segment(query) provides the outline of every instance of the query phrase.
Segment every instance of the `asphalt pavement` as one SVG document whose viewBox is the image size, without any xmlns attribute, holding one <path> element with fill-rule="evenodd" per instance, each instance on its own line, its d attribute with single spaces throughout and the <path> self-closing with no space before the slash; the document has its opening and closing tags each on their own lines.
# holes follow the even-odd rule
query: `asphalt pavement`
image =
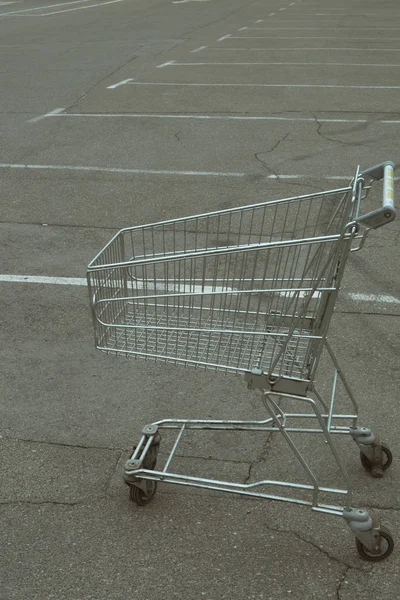
<svg viewBox="0 0 400 600">
<path fill-rule="evenodd" d="M 145 423 L 164 418 L 261 419 L 264 415 L 260 399 L 237 376 L 107 356 L 95 350 L 87 291 L 82 283 L 88 263 L 119 228 L 277 198 L 291 197 L 346 185 L 359 163 L 364 169 L 388 159 L 398 163 L 400 122 L 400 8 L 395 0 L 174 0 L 11 0 L 0 2 L 0 150 L 2 345 L 0 520 L 3 541 L 0 562 L 1 600 L 113 600 L 148 597 L 157 600 L 282 599 L 393 600 L 400 589 L 400 474 L 398 422 L 400 289 L 399 282 L 399 220 L 371 233 L 362 251 L 351 256 L 329 337 L 360 403 L 360 421 L 381 435 L 394 453 L 393 464 L 381 481 L 369 478 L 362 467 L 355 444 L 341 436 L 338 442 L 348 472 L 354 483 L 354 503 L 375 513 L 391 531 L 397 545 L 390 559 L 376 564 L 361 561 L 344 520 L 294 505 L 160 484 L 154 501 L 146 507 L 134 506 L 121 476 L 123 463 Z M 190 474 L 245 483 L 265 479 L 304 481 L 295 458 L 279 435 L 208 432 L 183 441 L 174 467 Z M 337 472 L 318 436 L 303 436 L 298 444 L 319 477 L 336 486 Z M 364 210 L 374 209 L 377 198 L 371 195 Z"/>
</svg>

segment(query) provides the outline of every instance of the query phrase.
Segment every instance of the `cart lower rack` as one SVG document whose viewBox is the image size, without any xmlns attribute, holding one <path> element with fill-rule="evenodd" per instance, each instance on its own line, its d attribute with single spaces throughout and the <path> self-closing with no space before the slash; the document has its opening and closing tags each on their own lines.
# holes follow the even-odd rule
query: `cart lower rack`
<svg viewBox="0 0 400 600">
<path fill-rule="evenodd" d="M 356 546 L 362 558 L 372 561 L 382 560 L 391 554 L 394 544 L 390 532 L 374 520 L 368 512 L 352 507 L 351 484 L 338 449 L 338 435 L 350 435 L 359 447 L 362 465 L 374 477 L 381 477 L 392 461 L 391 451 L 368 428 L 359 426 L 357 403 L 327 339 L 327 334 L 349 253 L 361 249 L 369 231 L 395 219 L 393 196 L 394 167 L 389 161 L 367 170 L 358 169 L 348 187 L 224 210 L 120 230 L 88 266 L 88 284 L 97 349 L 107 352 L 244 375 L 248 388 L 260 390 L 267 417 L 260 421 L 171 419 L 161 420 L 146 426 L 124 469 L 124 480 L 130 487 L 131 499 L 141 506 L 147 504 L 154 496 L 158 482 L 172 483 L 290 502 L 310 506 L 312 510 L 344 517 L 356 539 Z M 308 481 L 301 483 L 265 479 L 252 483 L 236 483 L 174 473 L 170 468 L 183 435 L 192 430 L 280 432 L 299 463 Z M 345 484 L 342 488 L 322 484 L 293 438 L 293 433 L 318 434 L 324 439 Z M 315 382 L 322 354 L 327 356 L 333 368 L 332 385 L 326 398 Z M 164 465 L 156 468 L 162 430 L 175 430 L 177 435 Z M 383 202 L 379 208 L 363 214 L 363 202 L 378 180 L 383 180 Z M 337 400 L 339 385 L 345 391 L 348 407 L 344 411 Z M 334 496 L 342 498 L 340 505 L 325 500 Z"/>
</svg>

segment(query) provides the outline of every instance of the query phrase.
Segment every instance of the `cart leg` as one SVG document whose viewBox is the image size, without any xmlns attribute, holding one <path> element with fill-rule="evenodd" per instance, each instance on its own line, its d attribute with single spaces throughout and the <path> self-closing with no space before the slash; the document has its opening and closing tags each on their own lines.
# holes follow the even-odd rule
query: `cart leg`
<svg viewBox="0 0 400 600">
<path fill-rule="evenodd" d="M 377 478 L 382 478 L 385 470 L 388 469 L 392 461 L 392 454 L 389 448 L 376 438 L 371 429 L 364 427 L 354 427 L 350 429 L 350 433 L 360 450 L 360 458 L 363 465 L 366 470 L 371 473 L 372 477 Z"/>
<path fill-rule="evenodd" d="M 378 522 L 370 516 L 369 512 L 359 509 L 351 508 L 343 511 L 343 516 L 356 539 L 356 546 L 361 558 L 364 560 L 375 562 L 383 560 L 389 556 L 392 552 L 394 547 L 394 542 L 391 534 L 389 530 L 380 526 Z"/>
</svg>

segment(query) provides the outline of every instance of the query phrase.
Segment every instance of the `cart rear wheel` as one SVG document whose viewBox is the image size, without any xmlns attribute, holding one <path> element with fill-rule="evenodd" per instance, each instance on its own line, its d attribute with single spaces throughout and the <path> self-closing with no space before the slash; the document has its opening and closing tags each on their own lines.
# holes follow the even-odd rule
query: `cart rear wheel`
<svg viewBox="0 0 400 600">
<path fill-rule="evenodd" d="M 146 469 L 150 470 L 154 470 L 156 465 L 159 447 L 159 445 L 153 445 L 155 446 L 151 446 L 146 455 L 143 462 L 143 467 Z M 136 451 L 136 446 L 133 446 L 132 453 L 132 454 Z"/>
<path fill-rule="evenodd" d="M 373 553 L 361 543 L 361 541 L 356 538 L 356 547 L 359 554 L 362 559 L 367 561 L 374 562 L 378 562 L 383 560 L 390 556 L 394 548 L 394 541 L 392 536 L 389 530 L 384 527 L 380 528 L 381 543 L 381 547 L 379 553 Z"/>
<path fill-rule="evenodd" d="M 148 503 L 152 501 L 156 493 L 157 487 L 157 481 L 146 480 L 146 491 L 134 485 L 130 485 L 130 499 L 138 505 L 143 506 L 147 505 Z"/>
<path fill-rule="evenodd" d="M 382 444 L 382 467 L 383 471 L 387 470 L 390 466 L 393 458 L 392 453 L 386 445 Z M 370 474 L 372 471 L 372 463 L 368 457 L 360 451 L 360 459 L 363 466 Z"/>
</svg>

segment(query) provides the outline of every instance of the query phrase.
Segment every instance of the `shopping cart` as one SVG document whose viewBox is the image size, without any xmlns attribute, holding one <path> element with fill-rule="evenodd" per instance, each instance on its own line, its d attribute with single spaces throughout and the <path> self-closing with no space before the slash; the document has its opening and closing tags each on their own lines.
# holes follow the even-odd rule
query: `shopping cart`
<svg viewBox="0 0 400 600">
<path fill-rule="evenodd" d="M 381 477 L 392 461 L 390 449 L 376 438 L 370 429 L 358 425 L 358 406 L 326 337 L 349 252 L 361 248 L 369 231 L 395 219 L 393 199 L 394 166 L 390 161 L 364 171 L 358 169 L 348 187 L 123 229 L 105 247 L 88 266 L 88 282 L 97 349 L 105 352 L 227 372 L 243 374 L 249 388 L 260 390 L 268 417 L 262 421 L 174 419 L 161 420 L 144 427 L 140 438 L 124 468 L 124 480 L 130 487 L 130 497 L 139 505 L 146 505 L 154 496 L 158 481 L 309 505 L 314 511 L 342 516 L 355 535 L 357 549 L 363 559 L 374 561 L 382 560 L 391 554 L 393 547 L 392 535 L 365 510 L 352 508 L 350 481 L 337 448 L 337 434 L 349 434 L 359 447 L 362 465 L 375 477 Z M 183 434 L 193 430 L 280 432 L 300 464 L 309 482 L 305 484 L 272 480 L 244 484 L 178 474 L 169 469 Z M 323 486 L 293 438 L 293 433 L 321 434 L 346 484 L 342 488 Z M 320 357 L 325 353 L 333 367 L 333 381 L 327 400 L 315 384 Z M 383 180 L 383 205 L 377 209 L 362 215 L 362 202 L 375 181 Z M 156 467 L 161 436 L 160 430 L 176 430 L 177 435 L 163 467 Z M 339 383 L 345 391 L 350 409 L 341 410 L 337 405 Z M 324 503 L 323 499 L 339 495 L 342 505 Z M 286 400 L 298 407 L 294 412 L 285 408 Z"/>
</svg>

